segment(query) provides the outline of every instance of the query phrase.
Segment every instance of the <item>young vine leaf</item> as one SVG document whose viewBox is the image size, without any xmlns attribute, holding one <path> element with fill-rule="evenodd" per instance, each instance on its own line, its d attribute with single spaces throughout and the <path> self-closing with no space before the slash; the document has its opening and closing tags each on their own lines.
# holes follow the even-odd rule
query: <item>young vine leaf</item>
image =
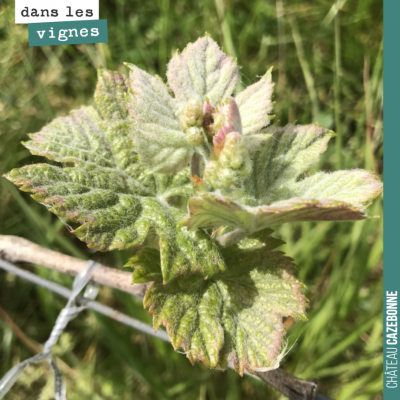
<svg viewBox="0 0 400 400">
<path fill-rule="evenodd" d="M 72 232 L 91 247 L 104 251 L 130 248 L 134 253 L 127 265 L 135 267 L 133 283 L 154 282 L 144 297 L 144 306 L 150 308 L 155 329 L 164 324 L 175 349 L 182 347 L 192 363 L 200 359 L 211 368 L 225 369 L 231 361 L 238 373 L 261 371 L 277 368 L 285 352 L 286 341 L 283 319 L 288 316 L 305 321 L 307 300 L 300 290 L 306 286 L 292 275 L 294 268 L 292 260 L 275 249 L 283 243 L 272 237 L 269 227 L 287 222 L 357 220 L 366 218 L 366 208 L 382 191 L 382 183 L 372 173 L 362 170 L 311 173 L 334 133 L 316 125 L 297 126 L 290 124 L 284 127 L 271 126 L 273 85 L 271 69 L 257 82 L 233 97 L 238 79 L 237 61 L 226 55 L 209 36 L 204 36 L 174 55 L 168 65 L 167 82 L 128 63 L 129 77 L 99 67 L 94 106 L 83 107 L 51 122 L 24 144 L 34 154 L 43 156 L 63 165 L 35 164 L 12 170 L 5 176 L 54 213 L 77 226 Z"/>
<path fill-rule="evenodd" d="M 140 252 L 132 262 L 138 267 L 133 276 L 133 282 L 155 281 L 144 298 L 144 305 L 150 307 L 150 311 L 153 315 L 153 323 L 156 330 L 161 324 L 166 326 L 171 342 L 175 349 L 182 347 L 193 364 L 198 359 L 213 368 L 226 369 L 230 361 L 242 376 L 245 368 L 250 371 L 260 371 L 277 368 L 285 345 L 285 329 L 282 321 L 282 317 L 291 316 L 297 319 L 306 320 L 305 309 L 308 302 L 300 290 L 304 285 L 291 274 L 293 267 L 292 260 L 281 253 L 273 250 L 282 243 L 266 234 L 264 239 L 257 248 L 236 245 L 222 251 L 228 269 L 206 280 L 197 274 L 190 276 L 180 276 L 166 286 L 162 285 L 158 250 L 147 249 Z"/>
</svg>

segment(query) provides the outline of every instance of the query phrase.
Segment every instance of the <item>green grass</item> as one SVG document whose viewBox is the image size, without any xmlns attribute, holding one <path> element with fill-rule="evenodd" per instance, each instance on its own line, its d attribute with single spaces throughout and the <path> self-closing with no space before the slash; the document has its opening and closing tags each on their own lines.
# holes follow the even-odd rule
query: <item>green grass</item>
<svg viewBox="0 0 400 400">
<path fill-rule="evenodd" d="M 55 117 L 93 101 L 97 65 L 126 72 L 121 63 L 126 61 L 165 77 L 166 64 L 172 52 L 207 32 L 239 60 L 242 87 L 255 82 L 270 66 L 274 66 L 276 123 L 282 125 L 288 122 L 308 123 L 316 121 L 338 132 L 321 160 L 319 168 L 327 171 L 342 168 L 366 168 L 382 174 L 382 0 L 338 1 L 344 7 L 337 13 L 329 0 L 300 1 L 266 0 L 238 1 L 206 0 L 199 2 L 161 0 L 137 1 L 101 1 L 100 18 L 108 18 L 109 44 L 28 48 L 27 25 L 14 25 L 14 0 L 3 0 L 0 7 L 0 175 L 13 168 L 44 160 L 30 154 L 20 143 L 28 133 L 35 132 Z M 284 225 L 276 231 L 287 243 L 283 248 L 299 265 L 298 275 L 308 286 L 307 294 L 310 299 L 309 322 L 292 324 L 289 331 L 292 350 L 282 363 L 283 368 L 303 378 L 319 378 L 319 391 L 337 400 L 369 400 L 382 398 L 382 218 L 353 223 L 308 223 Z M 57 354 L 74 372 L 67 375 L 69 399 L 199 399 L 203 400 L 280 399 L 279 395 L 264 383 L 247 377 L 241 378 L 232 371 L 222 373 L 209 370 L 199 363 L 192 368 L 184 355 L 174 352 L 171 345 L 86 311 L 70 324 L 57 349 Z M 25 237 L 43 246 L 82 258 L 92 258 L 120 269 L 128 256 L 127 252 L 94 254 L 68 233 L 61 221 L 2 178 L 0 184 L 0 233 Z M 45 341 L 65 301 L 57 296 L 0 271 L 0 305 L 29 338 L 38 342 Z M 14 387 L 7 399 L 36 399 L 43 388 L 41 399 L 51 399 L 50 371 L 45 366 L 30 369 Z M 14 364 L 33 354 L 12 332 L 9 326 L 0 318 L 0 376 Z M 145 321 L 151 322 L 140 301 L 119 292 L 104 288 L 99 295 L 100 301 Z M 30 267 L 41 275 L 67 285 L 72 279 L 39 267 Z M 382 216 L 382 199 L 377 199 L 368 214 Z"/>
</svg>

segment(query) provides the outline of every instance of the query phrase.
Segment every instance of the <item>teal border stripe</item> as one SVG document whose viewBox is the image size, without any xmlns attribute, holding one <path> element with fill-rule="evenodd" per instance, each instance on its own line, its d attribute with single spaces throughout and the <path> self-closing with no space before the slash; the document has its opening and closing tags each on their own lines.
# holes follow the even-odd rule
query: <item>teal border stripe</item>
<svg viewBox="0 0 400 400">
<path fill-rule="evenodd" d="M 385 129 L 384 148 L 384 180 L 385 188 L 384 215 L 388 215 L 384 222 L 384 293 L 383 346 L 384 350 L 383 361 L 383 374 L 384 400 L 400 400 L 399 363 L 399 355 L 400 343 L 390 345 L 387 341 L 393 341 L 394 336 L 388 337 L 394 330 L 399 328 L 399 313 L 395 322 L 393 317 L 395 310 L 389 310 L 387 306 L 387 292 L 397 292 L 397 300 L 400 295 L 400 239 L 399 235 L 400 223 L 400 184 L 399 180 L 400 172 L 400 47 L 400 0 L 384 0 L 384 125 Z M 397 380 L 397 387 L 389 388 L 388 382 Z M 392 322 L 388 321 L 389 313 L 392 313 Z M 393 324 L 398 323 L 389 330 L 389 324 Z M 399 336 L 397 332 L 397 340 L 399 343 Z M 390 387 L 396 384 L 389 384 Z"/>
</svg>

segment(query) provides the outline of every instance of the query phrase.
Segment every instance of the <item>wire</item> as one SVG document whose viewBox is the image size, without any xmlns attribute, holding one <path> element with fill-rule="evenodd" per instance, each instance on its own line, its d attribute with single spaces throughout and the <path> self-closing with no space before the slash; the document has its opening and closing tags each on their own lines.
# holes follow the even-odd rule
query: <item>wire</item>
<svg viewBox="0 0 400 400">
<path fill-rule="evenodd" d="M 169 342 L 169 340 L 167 332 L 162 330 L 154 331 L 153 327 L 143 322 L 133 318 L 116 310 L 95 301 L 89 300 L 81 296 L 77 296 L 76 299 L 77 303 L 85 306 L 90 309 L 143 332 L 151 335 L 165 341 Z M 10 263 L 0 259 L 0 267 L 5 270 L 12 273 L 17 276 L 43 287 L 68 299 L 70 298 L 72 291 L 65 287 L 17 267 Z"/>
<path fill-rule="evenodd" d="M 98 287 L 89 282 L 95 269 L 99 268 L 101 265 L 93 261 L 88 261 L 84 270 L 75 277 L 72 290 L 69 297 L 66 305 L 62 310 L 59 315 L 48 339 L 44 345 L 42 352 L 14 366 L 0 381 L 0 399 L 3 399 L 19 377 L 29 365 L 39 363 L 46 360 L 50 366 L 54 376 L 53 392 L 56 400 L 66 400 L 66 385 L 61 372 L 58 367 L 56 360 L 52 354 L 52 348 L 57 342 L 60 336 L 64 331 L 68 323 L 78 315 L 83 310 L 87 308 L 87 305 L 76 306 L 75 299 L 88 283 L 88 286 L 84 293 L 85 298 L 94 299 L 98 292 Z M 10 263 L 7 268 L 14 267 Z"/>
</svg>

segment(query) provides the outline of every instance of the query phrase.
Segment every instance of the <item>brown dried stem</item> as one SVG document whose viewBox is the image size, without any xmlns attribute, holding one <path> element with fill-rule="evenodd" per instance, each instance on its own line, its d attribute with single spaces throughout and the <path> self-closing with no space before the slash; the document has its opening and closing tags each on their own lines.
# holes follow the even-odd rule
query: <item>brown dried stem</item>
<svg viewBox="0 0 400 400">
<path fill-rule="evenodd" d="M 25 239 L 14 236 L 8 236 L 0 235 L 0 258 L 10 262 L 26 262 L 39 265 L 71 275 L 75 276 L 86 268 L 86 261 L 66 255 L 44 248 Z M 131 284 L 131 273 L 102 266 L 94 272 L 92 279 L 96 283 L 126 292 L 142 299 L 150 283 L 142 284 Z"/>
</svg>

